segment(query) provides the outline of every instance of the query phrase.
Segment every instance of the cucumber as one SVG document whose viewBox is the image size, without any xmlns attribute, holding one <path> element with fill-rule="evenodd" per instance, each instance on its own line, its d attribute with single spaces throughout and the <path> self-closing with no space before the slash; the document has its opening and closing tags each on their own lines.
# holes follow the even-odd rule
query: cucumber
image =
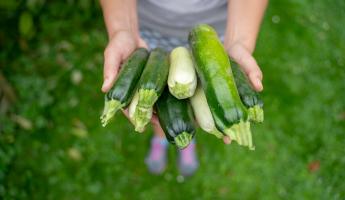
<svg viewBox="0 0 345 200">
<path fill-rule="evenodd" d="M 168 84 L 170 93 L 174 96 L 179 99 L 183 99 L 191 97 L 194 93 L 196 88 L 197 83 L 197 79 L 195 70 L 191 55 L 187 48 L 183 47 L 174 48 L 170 54 L 170 66 L 168 80 Z"/>
<path fill-rule="evenodd" d="M 229 58 L 223 46 L 219 40 L 217 34 L 213 28 L 205 24 L 201 24 L 192 29 L 189 35 L 189 44 L 191 48 L 193 57 L 196 64 L 196 71 L 200 78 L 202 87 L 205 93 L 207 101 L 217 128 L 224 134 L 230 136 L 231 140 L 236 140 L 241 145 L 247 146 L 251 149 L 254 148 L 252 144 L 250 125 L 248 121 L 248 111 L 241 101 L 237 89 L 232 73 Z"/>
<path fill-rule="evenodd" d="M 132 98 L 136 89 L 137 83 L 143 70 L 149 55 L 149 52 L 144 48 L 139 48 L 132 53 L 122 65 L 120 71 L 116 80 L 113 86 L 105 96 L 105 104 L 103 113 L 100 118 L 103 126 L 106 126 L 109 121 L 115 114 L 118 110 L 124 108 L 128 105 Z"/>
<path fill-rule="evenodd" d="M 133 116 L 133 121 L 136 131 L 141 132 L 143 131 L 146 125 L 150 122 L 150 118 L 147 116 L 152 116 L 152 109 L 155 103 L 163 91 L 166 85 L 169 71 L 169 60 L 167 52 L 161 49 L 157 48 L 151 52 L 140 79 L 138 87 L 138 102 L 135 110 Z"/>
<path fill-rule="evenodd" d="M 191 108 L 187 99 L 179 100 L 170 94 L 168 87 L 162 95 L 158 100 L 156 104 L 156 109 L 160 124 L 165 133 L 167 140 L 171 143 L 176 145 L 180 150 L 188 146 L 195 134 L 195 127 L 193 121 L 193 116 Z"/>
<path fill-rule="evenodd" d="M 248 116 L 251 121 L 256 122 L 263 122 L 264 119 L 263 102 L 260 97 L 258 92 L 252 89 L 245 75 L 236 63 L 232 63 L 231 65 L 235 80 L 237 88 L 238 91 L 243 104 L 247 107 L 248 111 Z"/>
</svg>

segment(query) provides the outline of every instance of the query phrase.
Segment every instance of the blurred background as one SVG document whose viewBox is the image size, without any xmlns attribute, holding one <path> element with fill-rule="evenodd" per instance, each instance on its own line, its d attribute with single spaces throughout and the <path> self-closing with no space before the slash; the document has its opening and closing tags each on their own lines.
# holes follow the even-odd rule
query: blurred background
<svg viewBox="0 0 345 200">
<path fill-rule="evenodd" d="M 265 103 L 265 123 L 253 126 L 256 151 L 251 152 L 234 144 L 227 146 L 212 136 L 198 130 L 197 137 L 200 168 L 193 177 L 185 179 L 177 174 L 175 149 L 171 146 L 169 150 L 169 167 L 162 176 L 153 176 L 147 172 L 144 161 L 152 131 L 150 127 L 143 135 L 134 133 L 132 125 L 119 113 L 114 122 L 105 128 L 101 127 L 99 117 L 103 107 L 103 95 L 100 90 L 102 79 L 103 52 L 107 39 L 100 8 L 96 0 L 25 0 L 17 1 L 0 1 L 0 190 L 0 199 L 345 199 L 345 57 L 345 0 L 326 1 L 296 0 L 270 1 L 258 41 L 255 55 L 264 73 L 264 91 L 262 95 Z"/>
</svg>

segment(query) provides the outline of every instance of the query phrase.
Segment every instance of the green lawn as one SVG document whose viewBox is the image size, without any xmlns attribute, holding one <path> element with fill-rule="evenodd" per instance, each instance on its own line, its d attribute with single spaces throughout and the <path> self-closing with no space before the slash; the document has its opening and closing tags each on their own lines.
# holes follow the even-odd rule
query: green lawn
<svg viewBox="0 0 345 200">
<path fill-rule="evenodd" d="M 0 51 L 0 68 L 16 92 L 17 100 L 10 111 L 27 119 L 32 123 L 32 127 L 23 128 L 15 123 L 13 117 L 0 116 L 0 199 L 187 199 L 345 199 L 345 58 L 345 1 L 339 0 L 330 2 L 324 1 L 291 0 L 287 1 L 271 1 L 259 37 L 255 55 L 264 73 L 265 123 L 253 127 L 256 150 L 252 152 L 235 144 L 227 146 L 212 136 L 200 131 L 196 134 L 200 167 L 194 177 L 185 180 L 178 176 L 175 149 L 171 146 L 169 150 L 169 167 L 162 176 L 149 175 L 143 162 L 148 149 L 149 140 L 152 133 L 151 128 L 143 134 L 136 134 L 131 124 L 119 113 L 113 123 L 105 128 L 101 127 L 99 117 L 103 107 L 103 96 L 101 92 L 103 52 L 107 40 L 100 10 L 94 7 L 91 12 L 80 9 L 74 10 L 74 5 L 61 3 L 50 3 L 41 10 L 36 37 L 28 43 L 21 41 L 22 51 L 12 46 Z"/>
</svg>

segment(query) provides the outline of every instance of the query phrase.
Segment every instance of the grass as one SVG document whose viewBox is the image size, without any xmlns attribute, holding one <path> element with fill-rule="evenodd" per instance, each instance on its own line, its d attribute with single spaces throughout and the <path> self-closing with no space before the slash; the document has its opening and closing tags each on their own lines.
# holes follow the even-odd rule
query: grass
<svg viewBox="0 0 345 200">
<path fill-rule="evenodd" d="M 169 147 L 169 165 L 163 176 L 153 176 L 148 173 L 143 161 L 147 152 L 151 129 L 142 134 L 134 133 L 133 128 L 120 113 L 107 128 L 102 128 L 99 118 L 103 105 L 103 96 L 101 92 L 103 51 L 107 41 L 100 11 L 86 17 L 83 13 L 73 12 L 71 8 L 65 9 L 63 3 L 55 3 L 45 8 L 40 20 L 40 30 L 36 38 L 25 48 L 14 56 L 10 56 L 9 50 L 1 52 L 1 69 L 17 93 L 17 100 L 11 111 L 29 120 L 33 127 L 24 128 L 14 124 L 12 118 L 1 117 L 2 131 L 0 135 L 0 196 L 4 199 L 345 199 L 345 150 L 344 146 L 345 114 L 345 74 L 344 70 L 345 34 L 345 12 L 345 3 L 336 0 L 331 4 L 324 1 L 302 1 L 292 0 L 282 2 L 271 1 L 260 34 L 255 55 L 264 73 L 265 123 L 253 127 L 256 150 L 252 152 L 234 145 L 226 146 L 214 137 L 198 131 L 197 137 L 200 168 L 193 178 L 185 179 L 180 177 L 176 168 L 176 153 L 173 147 Z"/>
</svg>

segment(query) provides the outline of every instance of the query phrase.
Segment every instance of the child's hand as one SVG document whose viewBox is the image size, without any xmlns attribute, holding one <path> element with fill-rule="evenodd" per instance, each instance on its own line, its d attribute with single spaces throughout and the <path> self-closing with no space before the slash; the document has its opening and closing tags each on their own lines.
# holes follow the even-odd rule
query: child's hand
<svg viewBox="0 0 345 200">
<path fill-rule="evenodd" d="M 263 90 L 262 80 L 263 76 L 261 71 L 255 59 L 251 54 L 249 50 L 243 45 L 240 43 L 235 43 L 228 48 L 228 52 L 232 60 L 233 60 L 238 64 L 239 64 L 242 69 L 249 79 L 252 86 L 258 92 Z"/>
<path fill-rule="evenodd" d="M 105 92 L 109 91 L 113 84 L 117 76 L 121 64 L 136 48 L 141 47 L 147 48 L 145 41 L 140 38 L 129 31 L 122 30 L 117 32 L 111 37 L 107 46 L 104 52 L 104 81 L 102 87 L 102 91 Z"/>
</svg>

